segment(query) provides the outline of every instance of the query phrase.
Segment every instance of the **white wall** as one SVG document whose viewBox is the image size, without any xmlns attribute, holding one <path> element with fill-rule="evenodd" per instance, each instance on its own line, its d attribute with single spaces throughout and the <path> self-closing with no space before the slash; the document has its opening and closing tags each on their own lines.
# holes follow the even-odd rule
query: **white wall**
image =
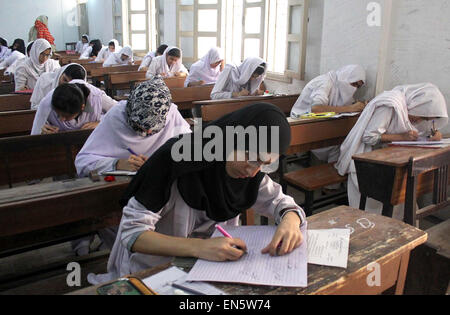
<svg viewBox="0 0 450 315">
<path fill-rule="evenodd" d="M 0 12 L 3 12 L 0 22 L 0 26 L 1 32 L 0 36 L 8 40 L 8 44 L 12 44 L 15 38 L 20 38 L 27 42 L 30 28 L 34 25 L 35 19 L 40 15 L 45 15 L 49 17 L 49 30 L 55 38 L 55 44 L 58 50 L 64 50 L 66 42 L 73 42 L 78 40 L 78 27 L 73 23 L 74 19 L 72 18 L 75 14 L 76 0 L 34 0 L 4 1 L 0 1 Z"/>
<path fill-rule="evenodd" d="M 91 40 L 95 39 L 99 39 L 102 41 L 103 45 L 107 45 L 114 36 L 113 29 L 113 16 L 112 0 L 89 0 L 87 4 L 88 15 L 89 19 L 89 35 Z"/>
</svg>

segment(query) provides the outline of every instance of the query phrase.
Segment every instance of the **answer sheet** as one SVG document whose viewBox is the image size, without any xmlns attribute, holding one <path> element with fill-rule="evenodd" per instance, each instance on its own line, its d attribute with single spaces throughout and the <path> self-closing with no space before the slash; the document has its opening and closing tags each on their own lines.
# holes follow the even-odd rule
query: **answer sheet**
<svg viewBox="0 0 450 315">
<path fill-rule="evenodd" d="M 308 263 L 312 264 L 325 266 L 338 267 L 347 269 L 349 251 L 350 235 L 350 229 L 332 229 L 330 230 L 308 230 Z"/>
</svg>

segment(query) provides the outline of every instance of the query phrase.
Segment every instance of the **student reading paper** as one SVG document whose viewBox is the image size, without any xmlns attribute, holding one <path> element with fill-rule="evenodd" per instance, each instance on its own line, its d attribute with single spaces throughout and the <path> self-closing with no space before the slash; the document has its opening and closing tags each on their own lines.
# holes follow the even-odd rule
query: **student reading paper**
<svg viewBox="0 0 450 315">
<path fill-rule="evenodd" d="M 292 198 L 283 194 L 281 186 L 271 180 L 269 176 L 261 171 L 271 167 L 288 148 L 290 143 L 290 127 L 282 111 L 270 104 L 259 103 L 230 114 L 208 125 L 216 131 L 216 158 L 197 157 L 196 149 L 206 150 L 211 139 L 197 141 L 195 134 L 185 135 L 181 138 L 173 138 L 165 144 L 145 163 L 129 186 L 122 200 L 123 215 L 116 240 L 108 262 L 108 274 L 96 276 L 90 275 L 87 279 L 92 283 L 103 283 L 119 277 L 169 262 L 173 256 L 184 257 L 194 257 L 214 261 L 238 261 L 246 251 L 246 245 L 242 240 L 226 238 L 203 239 L 199 237 L 211 236 L 217 223 L 237 225 L 240 214 L 250 208 L 265 216 L 274 217 L 279 225 L 273 239 L 262 252 L 273 256 L 289 254 L 301 245 L 303 238 L 299 226 L 305 222 L 305 214 Z M 240 138 L 238 130 L 227 134 L 226 130 L 238 126 L 245 128 L 253 126 L 257 130 L 251 142 L 246 136 Z M 174 159 L 174 148 L 187 140 L 189 144 L 185 149 L 188 156 L 178 162 Z M 234 141 L 234 146 L 226 144 L 236 138 L 242 141 Z M 255 147 L 249 143 L 259 143 L 259 147 Z"/>
<path fill-rule="evenodd" d="M 87 34 L 83 34 L 81 38 L 81 41 L 78 41 L 76 45 L 76 53 L 80 54 L 81 55 L 85 49 L 87 49 L 89 46 L 89 41 L 90 43 L 89 37 Z"/>
<path fill-rule="evenodd" d="M 66 83 L 59 86 L 48 94 L 41 102 L 37 111 L 33 124 L 31 135 L 49 134 L 72 130 L 93 129 L 98 125 L 104 112 L 105 113 L 118 103 L 106 95 L 105 92 L 82 80 L 73 80 L 69 83 Z"/>
<path fill-rule="evenodd" d="M 147 72 L 146 77 L 150 79 L 157 75 L 161 75 L 163 78 L 176 77 L 185 77 L 189 74 L 182 62 L 182 52 L 179 48 L 175 47 L 168 47 L 165 51 L 162 56 L 157 57 L 153 59 Z"/>
<path fill-rule="evenodd" d="M 16 39 L 13 44 L 14 45 L 10 47 L 11 51 L 11 54 L 0 63 L 0 70 L 3 69 L 7 69 L 17 61 L 17 60 L 25 58 L 25 50 L 26 50 L 24 41 L 21 39 Z M 6 75 L 6 70 L 5 73 Z"/>
<path fill-rule="evenodd" d="M 29 43 L 26 49 L 26 56 L 17 58 L 8 68 L 7 67 L 4 73 L 6 75 L 10 75 L 14 76 L 17 68 L 23 63 L 27 60 L 27 56 L 29 58 L 31 49 L 33 44 L 33 42 Z"/>
<path fill-rule="evenodd" d="M 220 74 L 223 70 L 224 66 L 224 61 L 223 54 L 220 48 L 215 47 L 210 49 L 206 55 L 200 60 L 192 65 L 190 69 L 189 75 L 185 82 L 185 87 L 195 86 L 209 84 L 215 84 Z"/>
<path fill-rule="evenodd" d="M 119 52 L 111 54 L 106 60 L 103 65 L 103 67 L 117 66 L 122 65 L 130 65 L 132 64 L 134 60 L 132 48 L 129 46 L 124 46 Z"/>
<path fill-rule="evenodd" d="M 50 92 L 60 85 L 71 81 L 77 79 L 87 81 L 87 73 L 83 66 L 76 64 L 72 63 L 61 68 L 57 70 L 59 71 L 48 73 L 44 73 L 38 80 L 32 94 L 31 99 L 31 109 L 37 110 L 42 99 Z"/>
<path fill-rule="evenodd" d="M 265 61 L 257 57 L 248 57 L 240 66 L 230 65 L 231 64 L 226 65 L 223 71 L 219 76 L 217 81 L 211 94 L 211 99 L 215 100 L 220 99 L 227 99 L 236 98 L 242 96 L 252 96 L 263 95 L 264 91 L 260 91 L 260 87 L 265 77 L 267 65 Z"/>
<path fill-rule="evenodd" d="M 131 95 L 128 101 L 123 101 L 109 111 L 100 124 L 89 138 L 77 157 L 75 163 L 79 176 L 83 177 L 88 176 L 90 172 L 95 171 L 99 173 L 118 170 L 129 171 L 137 171 L 154 152 L 168 140 L 181 134 L 190 133 L 190 126 L 180 114 L 175 104 L 171 103 L 170 91 L 161 77 L 157 76 L 153 79 L 138 85 Z M 129 150 L 138 154 L 132 155 Z"/>
<path fill-rule="evenodd" d="M 50 59 L 51 55 L 51 47 L 48 41 L 44 39 L 37 39 L 33 44 L 30 53 L 30 57 L 25 60 L 22 64 L 17 67 L 15 74 L 15 90 L 18 91 L 30 89 L 34 89 L 37 81 L 42 74 L 48 72 L 53 72 L 60 68 L 59 62 L 55 60 Z"/>
<path fill-rule="evenodd" d="M 341 148 L 341 153 L 336 168 L 342 176 L 349 174 L 348 191 L 350 206 L 358 209 L 360 202 L 360 194 L 355 166 L 352 156 L 371 151 L 384 144 L 395 141 L 415 141 L 422 137 L 429 137 L 433 128 L 440 129 L 446 126 L 448 122 L 448 116 L 445 98 L 436 86 L 430 83 L 424 83 L 413 85 L 399 86 L 390 91 L 386 91 L 371 101 L 362 114 L 359 120 L 346 139 Z M 368 199 L 366 210 L 381 213 L 382 204 L 372 199 Z M 400 208 L 394 209 L 394 217 L 403 220 L 403 215 Z M 442 140 L 442 135 L 438 131 L 430 140 Z"/>
<path fill-rule="evenodd" d="M 144 58 L 138 70 L 139 71 L 148 71 L 148 69 L 150 65 L 155 58 L 163 55 L 165 51 L 168 47 L 168 45 L 161 45 L 157 50 L 156 52 L 149 52 Z"/>
<path fill-rule="evenodd" d="M 95 62 L 105 63 L 103 62 L 110 57 L 109 56 L 111 55 L 117 51 L 117 52 L 121 50 L 122 48 L 117 40 L 113 39 L 109 42 L 109 43 L 107 47 L 103 47 L 98 54 L 97 59 L 96 57 Z"/>
</svg>

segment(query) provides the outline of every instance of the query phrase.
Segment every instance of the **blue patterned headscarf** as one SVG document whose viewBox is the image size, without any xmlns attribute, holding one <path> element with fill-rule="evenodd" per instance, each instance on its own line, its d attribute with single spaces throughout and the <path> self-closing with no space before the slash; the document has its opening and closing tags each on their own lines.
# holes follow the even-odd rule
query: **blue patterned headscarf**
<svg viewBox="0 0 450 315">
<path fill-rule="evenodd" d="M 140 135 L 144 137 L 148 137 L 148 131 L 151 130 L 153 135 L 159 132 L 165 127 L 167 114 L 168 114 L 171 104 L 171 94 L 163 79 L 159 74 L 152 79 L 142 83 L 135 88 L 129 97 L 126 108 L 127 119 L 128 125 Z"/>
</svg>

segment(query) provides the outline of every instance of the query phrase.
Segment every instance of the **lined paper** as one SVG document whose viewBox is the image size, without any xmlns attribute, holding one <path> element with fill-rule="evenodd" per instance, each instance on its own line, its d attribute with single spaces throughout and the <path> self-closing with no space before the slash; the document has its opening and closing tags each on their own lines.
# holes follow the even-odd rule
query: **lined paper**
<svg viewBox="0 0 450 315">
<path fill-rule="evenodd" d="M 199 281 L 220 282 L 249 284 L 267 286 L 296 287 L 307 287 L 307 242 L 306 225 L 303 226 L 302 231 L 304 237 L 304 241 L 300 248 L 288 255 L 280 257 L 273 257 L 261 254 L 261 251 L 271 242 L 276 231 L 276 227 L 272 226 L 230 227 L 225 228 L 235 238 L 241 238 L 246 244 L 249 252 L 236 262 L 214 262 L 198 260 L 188 276 L 187 281 Z M 212 237 L 223 237 L 217 230 Z"/>
<path fill-rule="evenodd" d="M 308 230 L 308 263 L 318 265 L 345 268 L 347 268 L 349 251 L 350 235 L 350 229 L 332 229 L 330 230 Z"/>
</svg>

